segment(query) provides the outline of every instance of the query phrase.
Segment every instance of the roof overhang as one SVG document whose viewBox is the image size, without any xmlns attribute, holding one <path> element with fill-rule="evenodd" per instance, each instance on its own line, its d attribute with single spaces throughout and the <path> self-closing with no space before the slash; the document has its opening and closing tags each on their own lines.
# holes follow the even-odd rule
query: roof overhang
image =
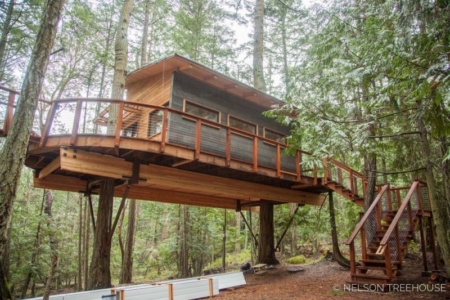
<svg viewBox="0 0 450 300">
<path fill-rule="evenodd" d="M 284 105 L 284 102 L 259 90 L 236 80 L 228 76 L 213 70 L 208 67 L 177 54 L 173 55 L 151 63 L 128 74 L 126 84 L 128 86 L 133 83 L 152 76 L 166 72 L 171 72 L 176 71 L 181 72 L 197 79 L 205 83 L 225 91 L 238 97 L 257 104 L 268 109 Z"/>
</svg>

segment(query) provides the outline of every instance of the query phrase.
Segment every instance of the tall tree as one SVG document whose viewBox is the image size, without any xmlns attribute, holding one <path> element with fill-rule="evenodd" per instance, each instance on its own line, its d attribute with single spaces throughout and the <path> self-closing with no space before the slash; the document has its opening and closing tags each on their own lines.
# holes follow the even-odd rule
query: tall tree
<svg viewBox="0 0 450 300">
<path fill-rule="evenodd" d="M 110 262 L 111 256 L 111 246 L 114 228 L 111 227 L 111 223 L 113 207 L 114 189 L 114 179 L 105 179 L 102 181 L 97 214 L 97 221 L 94 236 L 94 243 L 92 259 L 90 266 L 88 289 L 95 289 L 106 288 L 111 286 Z M 111 97 L 113 99 L 122 99 L 124 94 L 127 62 L 128 34 L 128 29 L 130 17 L 133 5 L 133 0 L 126 0 L 123 5 L 116 32 L 114 76 Z M 108 133 L 115 132 L 118 113 L 118 105 L 111 105 L 110 110 L 110 116 L 108 122 Z"/>
<path fill-rule="evenodd" d="M 27 72 L 22 87 L 19 101 L 15 113 L 12 126 L 0 155 L 0 160 L 3 162 L 0 167 L 0 262 L 2 259 L 4 250 L 9 236 L 7 235 L 10 224 L 13 204 L 15 199 L 17 186 L 26 154 L 27 147 L 33 122 L 34 112 L 45 75 L 51 51 L 56 34 L 57 24 L 62 13 L 64 0 L 48 0 L 44 10 L 40 28 L 32 54 Z M 10 298 L 9 288 L 0 266 L 1 289 L 0 294 L 4 300 Z"/>
<path fill-rule="evenodd" d="M 254 87 L 262 91 L 266 92 L 266 85 L 264 75 L 263 57 L 264 47 L 264 0 L 255 0 L 254 19 L 254 24 L 253 47 L 253 73 Z"/>
</svg>

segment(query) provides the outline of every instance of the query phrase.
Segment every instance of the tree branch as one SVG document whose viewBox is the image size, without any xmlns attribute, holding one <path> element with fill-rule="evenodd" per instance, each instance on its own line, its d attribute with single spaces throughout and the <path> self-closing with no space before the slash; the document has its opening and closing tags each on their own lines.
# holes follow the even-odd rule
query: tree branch
<svg viewBox="0 0 450 300">
<path fill-rule="evenodd" d="M 416 131 L 413 131 L 409 132 L 403 132 L 391 135 L 387 135 L 373 136 L 369 136 L 369 138 L 385 138 L 396 137 L 406 135 L 415 134 L 419 134 L 422 132 Z"/>
</svg>

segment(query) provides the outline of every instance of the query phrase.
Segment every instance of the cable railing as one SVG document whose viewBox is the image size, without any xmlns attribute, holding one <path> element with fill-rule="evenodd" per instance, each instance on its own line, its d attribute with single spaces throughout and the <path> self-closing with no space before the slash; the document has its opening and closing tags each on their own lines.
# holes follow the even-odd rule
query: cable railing
<svg viewBox="0 0 450 300">
<path fill-rule="evenodd" d="M 369 208 L 360 220 L 345 244 L 350 247 L 350 267 L 352 275 L 356 272 L 356 270 L 355 240 L 358 234 L 361 236 L 362 258 L 367 260 L 367 250 L 372 243 L 377 231 L 381 229 L 382 225 L 382 221 L 381 216 L 384 210 L 384 207 L 389 207 L 390 198 L 389 185 L 384 185 L 381 189 Z"/>
<path fill-rule="evenodd" d="M 385 256 L 386 264 L 386 270 L 387 274 L 392 274 L 392 270 L 393 266 L 402 260 L 402 256 L 405 249 L 408 237 L 414 229 L 417 224 L 416 216 L 421 209 L 422 211 L 421 191 L 422 189 L 419 181 L 414 181 L 407 194 L 398 209 L 378 248 L 376 254 Z"/>
</svg>

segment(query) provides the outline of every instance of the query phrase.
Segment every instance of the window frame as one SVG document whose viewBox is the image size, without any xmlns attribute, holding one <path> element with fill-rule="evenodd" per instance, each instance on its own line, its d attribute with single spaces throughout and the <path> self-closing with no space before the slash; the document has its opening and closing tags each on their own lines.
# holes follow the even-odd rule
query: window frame
<svg viewBox="0 0 450 300">
<path fill-rule="evenodd" d="M 183 104 L 182 111 L 185 113 L 191 114 L 201 119 L 208 120 L 206 121 L 214 122 L 220 124 L 221 122 L 221 111 L 214 109 L 204 105 L 198 103 L 188 99 L 184 98 L 183 100 Z M 200 108 L 217 114 L 217 119 L 216 121 L 210 120 L 206 118 L 202 117 L 186 111 L 186 105 L 188 102 L 189 104 Z M 186 116 L 182 116 L 185 118 L 190 119 L 190 118 Z"/>
<path fill-rule="evenodd" d="M 284 134 L 273 130 L 265 127 L 263 129 L 263 137 L 272 141 L 278 143 L 285 145 L 287 145 L 287 136 Z M 272 133 L 276 135 L 282 136 L 283 137 L 278 140 L 275 140 L 266 136 L 267 131 L 268 132 Z"/>
<path fill-rule="evenodd" d="M 231 127 L 238 130 L 257 136 L 258 136 L 258 124 L 256 123 L 250 122 L 238 117 L 236 117 L 233 115 L 229 114 L 227 117 L 227 126 Z M 241 122 L 248 125 L 254 126 L 254 132 L 250 132 L 244 129 L 243 129 L 230 125 L 230 120 L 233 119 L 239 122 Z"/>
</svg>

